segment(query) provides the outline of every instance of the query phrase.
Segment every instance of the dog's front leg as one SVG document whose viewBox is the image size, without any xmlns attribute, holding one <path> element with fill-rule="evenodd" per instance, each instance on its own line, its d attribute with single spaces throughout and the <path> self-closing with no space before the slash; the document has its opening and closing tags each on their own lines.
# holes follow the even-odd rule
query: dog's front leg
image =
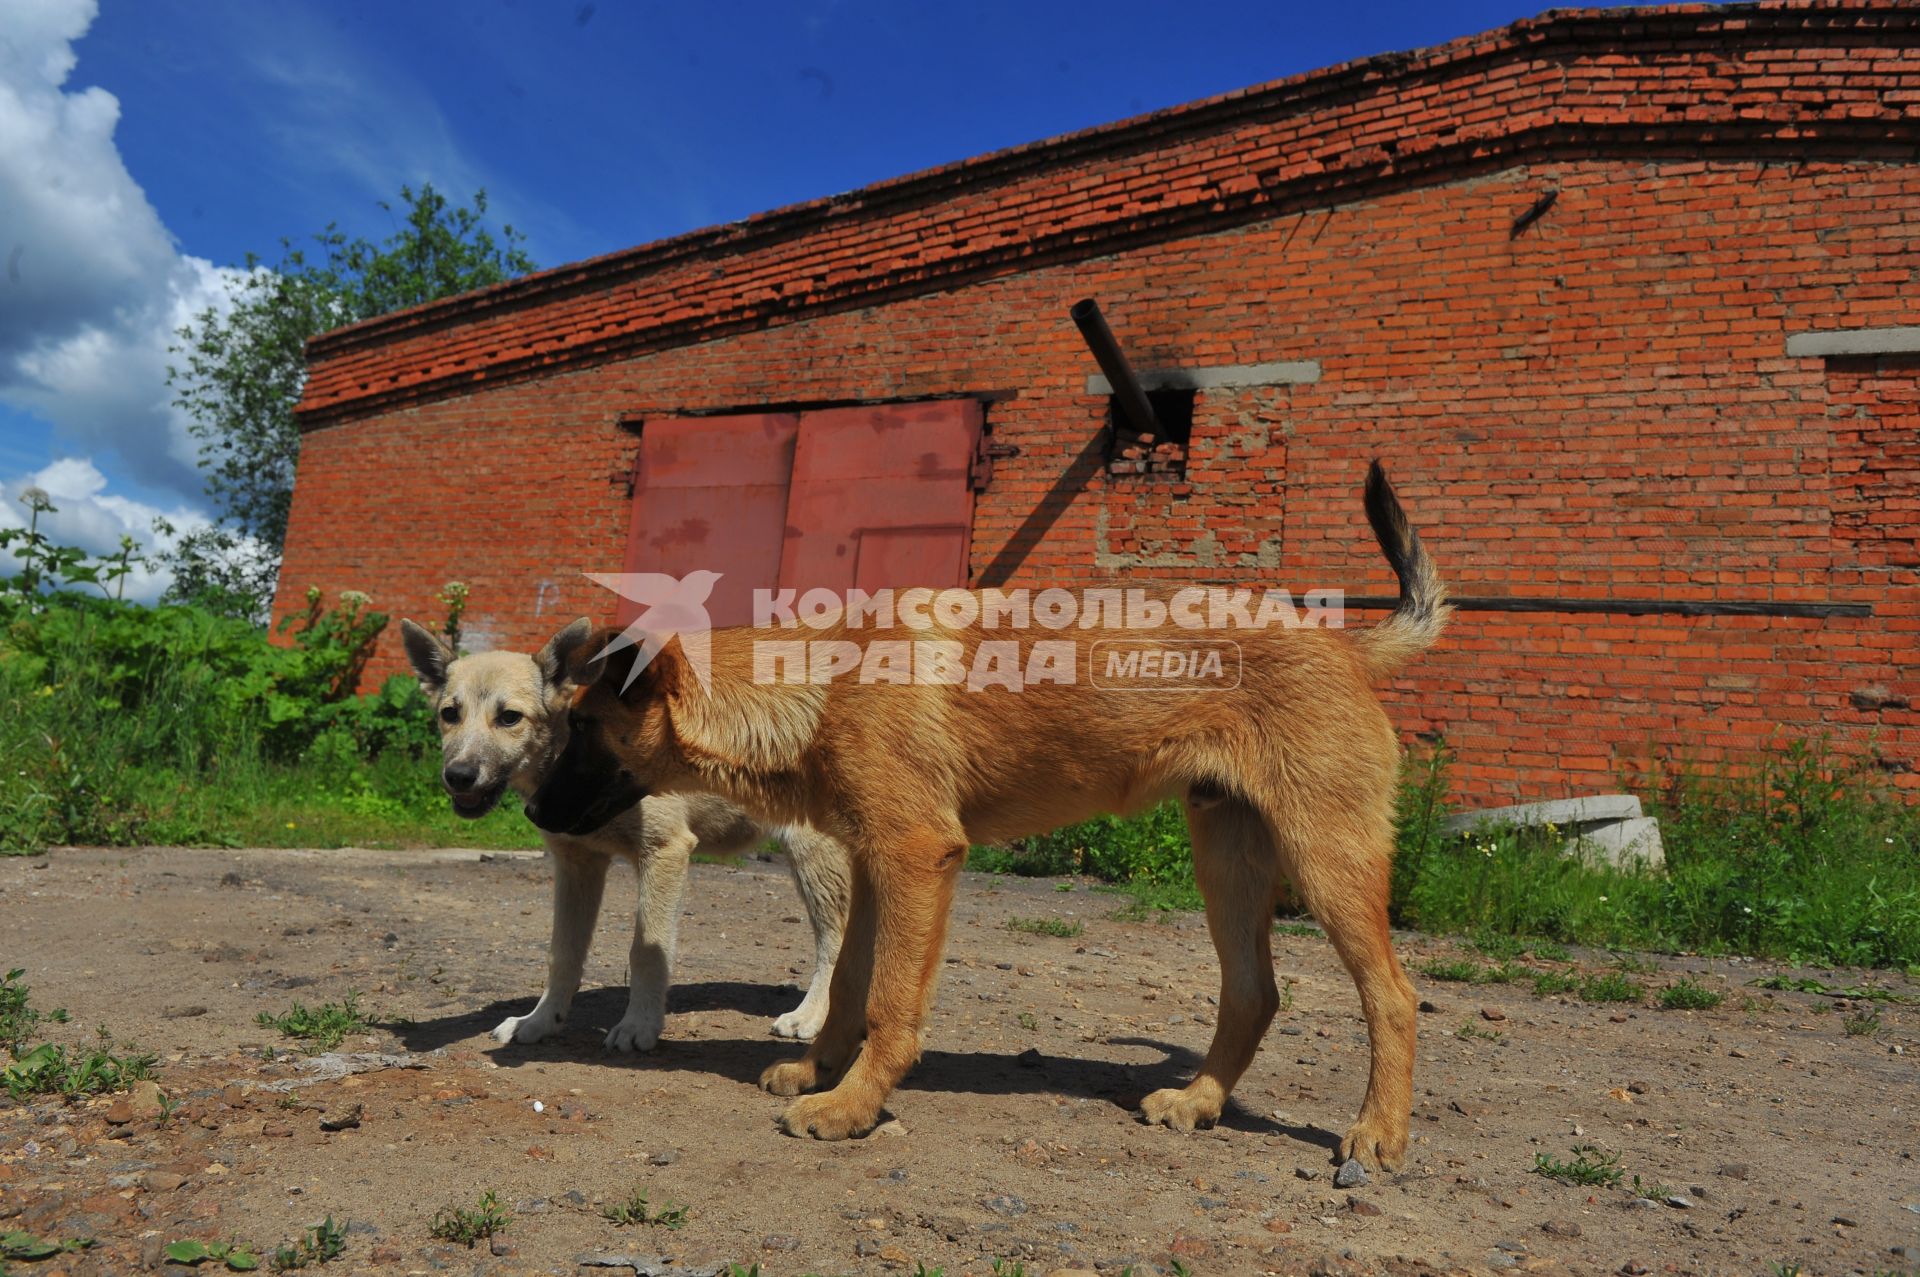
<svg viewBox="0 0 1920 1277">
<path fill-rule="evenodd" d="M 850 894 L 844 935 L 832 970 L 826 1020 L 801 1059 L 778 1063 L 763 1071 L 761 1086 L 774 1095 L 790 1097 L 808 1091 L 838 1075 L 853 1058 L 866 1034 L 866 1012 L 875 946 L 875 893 L 866 871 L 856 864 L 851 869 Z"/>
<path fill-rule="evenodd" d="M 533 1044 L 551 1035 L 565 1020 L 579 985 L 603 896 L 608 863 L 606 857 L 549 846 L 555 870 L 553 921 L 546 988 L 533 1011 L 525 1016 L 507 1018 L 492 1031 L 493 1040 L 503 1045 L 515 1041 Z"/>
<path fill-rule="evenodd" d="M 920 1055 L 922 1026 L 936 981 L 953 894 L 966 851 L 965 841 L 926 829 L 876 853 L 863 848 L 854 851 L 871 879 L 873 940 L 871 974 L 866 1003 L 866 1041 L 864 1049 L 834 1090 L 797 1099 L 781 1117 L 786 1133 L 835 1140 L 863 1135 L 877 1124 L 886 1099 Z M 841 992 L 836 972 L 825 1039 L 840 1013 Z M 842 952 L 842 966 L 855 938 L 850 934 Z"/>
<path fill-rule="evenodd" d="M 833 977 L 842 942 L 848 907 L 850 867 L 846 850 L 825 835 L 806 828 L 789 828 L 781 833 L 795 883 L 804 905 L 815 941 L 814 965 L 808 990 L 799 1006 L 775 1019 L 771 1032 L 777 1036 L 810 1040 L 820 1032 L 827 1018 Z"/>
<path fill-rule="evenodd" d="M 637 861 L 638 895 L 634 933 L 629 958 L 629 1003 L 623 1018 L 607 1033 L 606 1049 L 622 1051 L 650 1051 L 656 1046 L 664 1026 L 666 1000 L 677 944 L 677 931 L 684 900 L 690 855 L 699 840 L 686 828 Z"/>
</svg>

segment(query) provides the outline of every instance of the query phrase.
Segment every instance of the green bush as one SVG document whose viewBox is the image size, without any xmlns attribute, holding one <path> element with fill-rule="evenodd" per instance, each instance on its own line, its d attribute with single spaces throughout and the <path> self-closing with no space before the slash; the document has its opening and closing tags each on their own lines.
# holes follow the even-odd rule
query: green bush
<svg viewBox="0 0 1920 1277">
<path fill-rule="evenodd" d="M 330 609 L 311 591 L 306 608 L 282 622 L 283 644 L 249 624 L 186 606 L 147 607 L 76 595 L 14 592 L 0 593 L 0 757 L 0 849 L 33 850 L 50 844 L 225 843 L 239 836 L 228 813 L 271 806 L 275 792 L 341 800 L 349 807 L 393 815 L 395 804 L 417 801 L 432 788 L 433 769 L 421 763 L 438 745 L 426 700 L 412 678 L 392 676 L 374 696 L 354 696 L 350 690 L 387 618 L 351 592 Z M 317 777 L 305 764 L 317 753 Z"/>
</svg>

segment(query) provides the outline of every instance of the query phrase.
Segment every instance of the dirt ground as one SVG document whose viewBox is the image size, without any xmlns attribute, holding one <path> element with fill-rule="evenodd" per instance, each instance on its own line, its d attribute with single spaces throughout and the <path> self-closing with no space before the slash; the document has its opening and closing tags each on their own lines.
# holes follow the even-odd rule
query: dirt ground
<svg viewBox="0 0 1920 1277">
<path fill-rule="evenodd" d="M 110 1100 L 0 1102 L 0 1230 L 98 1238 L 94 1250 L 18 1266 L 21 1273 L 129 1273 L 160 1267 L 166 1242 L 237 1237 L 265 1249 L 329 1215 L 348 1224 L 348 1248 L 327 1272 L 696 1274 L 758 1264 L 765 1277 L 945 1269 L 947 1275 L 1024 1272 L 1357 1273 L 1906 1273 L 1920 1268 L 1920 1007 L 1883 1003 L 1879 1031 L 1849 1035 L 1835 998 L 1753 989 L 1766 964 L 1660 958 L 1655 988 L 1686 972 L 1729 996 L 1710 1012 L 1609 1005 L 1423 980 L 1414 1144 L 1404 1172 L 1339 1189 L 1332 1147 L 1361 1100 L 1367 1051 L 1353 989 L 1319 936 L 1277 935 L 1277 965 L 1292 994 L 1219 1128 L 1186 1136 L 1138 1122 L 1138 1097 L 1188 1076 L 1211 1035 L 1216 966 L 1198 915 L 1163 924 L 1111 920 L 1117 898 L 1079 886 L 970 875 L 962 889 L 926 1056 L 890 1106 L 895 1119 L 866 1139 L 833 1145 L 781 1136 L 756 1076 L 796 1047 L 768 1036 L 769 1020 L 797 1002 L 811 941 L 781 866 L 696 867 L 666 1037 L 652 1055 L 607 1057 L 599 1036 L 620 1012 L 631 880 L 617 875 L 584 991 L 564 1037 L 534 1046 L 495 1047 L 486 1031 L 531 1006 L 543 978 L 549 874 L 537 856 L 442 852 L 69 851 L 0 862 L 1 966 L 25 968 L 36 1006 L 71 1010 L 54 1037 L 81 1042 L 97 1027 L 160 1055 L 157 1079 L 175 1111 L 133 1116 Z M 283 1040 L 254 1017 L 353 991 L 377 1024 L 325 1057 L 262 1054 Z M 431 1239 L 433 1214 L 490 1188 L 513 1216 L 506 1232 L 471 1249 Z M 1621 1187 L 1573 1187 L 1529 1172 L 1540 1153 L 1566 1158 L 1581 1143 L 1618 1155 Z M 688 1208 L 685 1226 L 614 1225 L 600 1209 L 635 1192 Z M 1013 917 L 1083 921 L 1071 939 L 1008 929 Z M 1407 964 L 1458 952 L 1452 941 L 1399 936 Z M 1917 992 L 1901 975 L 1841 972 L 1822 977 Z"/>
</svg>

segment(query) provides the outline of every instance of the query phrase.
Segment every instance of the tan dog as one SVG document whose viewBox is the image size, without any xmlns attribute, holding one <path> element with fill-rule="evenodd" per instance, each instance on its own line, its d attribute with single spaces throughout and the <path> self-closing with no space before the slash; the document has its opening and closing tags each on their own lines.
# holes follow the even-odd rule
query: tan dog
<svg viewBox="0 0 1920 1277">
<path fill-rule="evenodd" d="M 1357 985 L 1373 1048 L 1367 1094 L 1341 1154 L 1393 1168 L 1407 1149 L 1415 1039 L 1415 997 L 1389 943 L 1388 893 L 1399 741 L 1370 687 L 1437 639 L 1447 617 L 1443 589 L 1378 465 L 1367 475 L 1366 514 L 1402 586 L 1399 606 L 1383 623 L 1353 637 L 1323 629 L 1234 630 L 1187 636 L 1242 648 L 1237 684 L 1163 693 L 1029 682 L 1018 694 L 956 685 L 755 681 L 755 646 L 767 630 L 721 630 L 711 633 L 711 694 L 702 690 L 682 648 L 669 644 L 632 679 L 635 648 L 607 653 L 613 630 L 566 654 L 582 680 L 567 750 L 528 808 L 543 829 L 589 829 L 647 793 L 701 791 L 722 794 L 766 819 L 807 820 L 845 841 L 855 860 L 852 908 L 825 1025 L 804 1058 L 767 1069 L 761 1083 L 776 1095 L 798 1096 L 843 1072 L 834 1089 L 794 1100 L 781 1119 L 787 1132 L 836 1139 L 866 1133 L 920 1050 L 920 1026 L 934 986 L 955 882 L 970 843 L 1003 840 L 1181 795 L 1186 801 L 1197 876 L 1222 969 L 1219 1027 L 1198 1075 L 1189 1086 L 1145 1097 L 1144 1116 L 1183 1131 L 1215 1121 L 1279 1007 L 1269 945 L 1274 905 L 1289 881 L 1323 926 Z M 846 617 L 808 637 L 857 643 L 934 638 L 956 643 L 971 668 L 986 641 L 1018 645 L 1024 668 L 1041 640 L 1072 642 L 1083 670 L 1094 641 L 1166 644 L 1165 630 L 1046 631 L 976 625 L 933 632 L 848 625 Z"/>
<path fill-rule="evenodd" d="M 662 1030 L 690 856 L 696 850 L 722 856 L 750 850 L 774 837 L 782 842 L 815 937 L 815 969 L 802 1004 L 773 1021 L 776 1036 L 811 1038 L 826 1020 L 831 975 L 846 915 L 850 873 L 846 851 L 831 839 L 798 825 L 771 830 L 716 795 L 689 794 L 649 798 L 581 837 L 549 833 L 544 836 L 556 872 L 547 988 L 530 1014 L 507 1019 L 492 1031 L 496 1042 L 539 1042 L 564 1022 L 576 992 L 599 913 L 609 864 L 616 856 L 634 865 L 640 899 L 629 960 L 629 1005 L 605 1039 L 609 1050 L 651 1050 Z M 567 743 L 566 708 L 573 689 L 562 681 L 560 655 L 592 634 L 591 623 L 584 617 L 557 634 L 539 653 L 489 652 L 457 657 L 437 637 L 409 620 L 401 622 L 406 650 L 434 707 L 443 742 L 442 780 L 456 812 L 472 819 L 488 813 L 508 787 L 529 797 L 544 779 Z"/>
</svg>

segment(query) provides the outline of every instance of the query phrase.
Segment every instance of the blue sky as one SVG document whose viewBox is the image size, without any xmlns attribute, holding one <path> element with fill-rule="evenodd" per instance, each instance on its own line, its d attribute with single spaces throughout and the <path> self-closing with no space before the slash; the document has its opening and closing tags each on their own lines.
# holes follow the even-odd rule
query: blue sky
<svg viewBox="0 0 1920 1277">
<path fill-rule="evenodd" d="M 1541 3 L 1266 3 L 928 5 L 887 0 L 723 5 L 517 0 L 435 3 L 413 0 L 8 0 L 0 35 L 0 208 L 25 214 L 0 219 L 0 526 L 18 521 L 18 488 L 37 476 L 63 504 L 59 533 L 98 549 L 162 511 L 189 524 L 206 509 L 183 420 L 166 406 L 166 342 L 176 322 L 222 296 L 231 264 L 336 222 L 349 233 L 384 238 L 393 224 L 378 206 L 403 184 L 430 180 L 454 196 L 485 187 L 498 217 L 524 231 L 536 262 L 555 265 L 947 162 L 1375 53 L 1427 45 L 1532 15 Z"/>
</svg>

